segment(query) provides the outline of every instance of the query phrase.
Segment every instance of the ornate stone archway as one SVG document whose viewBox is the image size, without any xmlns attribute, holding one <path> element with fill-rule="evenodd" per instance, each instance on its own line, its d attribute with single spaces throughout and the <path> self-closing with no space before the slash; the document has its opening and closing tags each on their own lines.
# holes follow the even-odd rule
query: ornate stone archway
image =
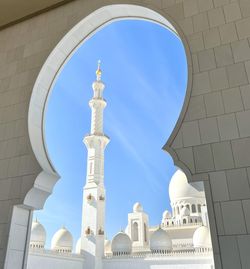
<svg viewBox="0 0 250 269">
<path fill-rule="evenodd" d="M 0 207 L 1 219 L 0 232 L 1 236 L 0 245 L 1 254 L 0 267 L 4 268 L 25 268 L 25 243 L 28 239 L 29 222 L 32 208 L 41 208 L 58 178 L 57 174 L 47 155 L 45 142 L 43 138 L 42 125 L 46 99 L 50 88 L 57 72 L 70 54 L 80 43 L 77 36 L 72 35 L 72 40 L 64 43 L 64 48 L 56 54 L 53 49 L 63 43 L 57 43 L 66 37 L 72 27 L 88 16 L 94 16 L 94 11 L 105 12 L 95 17 L 97 24 L 87 24 L 81 29 L 85 34 L 93 32 L 100 26 L 118 15 L 104 9 L 110 4 L 131 4 L 143 9 L 145 13 L 135 14 L 132 7 L 120 9 L 120 16 L 140 16 L 144 19 L 151 19 L 168 27 L 177 32 L 183 41 L 186 49 L 189 66 L 189 85 L 185 104 L 175 130 L 164 147 L 172 156 L 176 164 L 183 169 L 191 181 L 203 179 L 205 184 L 209 213 L 216 212 L 213 219 L 210 215 L 216 268 L 248 268 L 250 263 L 246 248 L 250 246 L 249 231 L 250 190 L 249 183 L 250 160 L 249 156 L 250 144 L 249 118 L 250 80 L 249 46 L 250 30 L 250 7 L 248 1 L 190 0 L 175 1 L 171 0 L 104 1 L 100 0 L 88 1 L 76 0 L 0 31 L 0 150 Z M 46 76 L 41 79 L 42 67 L 46 60 L 54 59 L 48 67 Z M 32 92 L 30 107 L 28 114 L 30 97 Z M 12 240 L 18 235 L 20 240 Z M 29 114 L 29 132 L 27 126 Z"/>
<path fill-rule="evenodd" d="M 49 157 L 46 147 L 46 142 L 44 138 L 44 121 L 46 109 L 46 103 L 58 73 L 77 48 L 88 38 L 101 28 L 115 20 L 128 19 L 134 19 L 149 20 L 159 24 L 167 28 L 183 40 L 187 55 L 189 66 L 189 73 L 192 74 L 191 67 L 191 56 L 187 44 L 181 31 L 172 19 L 165 14 L 160 14 L 162 11 L 157 12 L 152 9 L 139 5 L 120 4 L 120 5 L 103 5 L 89 15 L 87 14 L 71 29 L 67 33 L 52 50 L 42 67 L 34 85 L 29 105 L 28 116 L 28 131 L 32 149 L 33 161 L 37 160 L 42 172 L 35 173 L 30 180 L 30 188 L 23 194 L 22 201 L 19 205 L 14 207 L 12 214 L 12 220 L 10 228 L 7 252 L 5 263 L 5 268 L 13 268 L 13 261 L 12 257 L 16 255 L 18 256 L 17 268 L 25 268 L 27 252 L 27 243 L 29 240 L 29 228 L 32 216 L 32 210 L 42 208 L 47 198 L 52 192 L 53 188 L 59 177 Z M 21 242 L 18 253 L 17 254 L 13 238 L 18 232 Z M 22 231 L 20 234 L 20 224 L 18 220 L 21 214 Z M 191 81 L 189 78 L 188 89 L 188 94 L 191 89 Z"/>
<path fill-rule="evenodd" d="M 188 71 L 189 75 L 187 93 L 185 103 L 176 127 L 178 129 L 185 113 L 191 90 L 192 66 L 190 52 L 188 46 L 180 29 L 176 30 L 177 25 L 173 26 L 175 22 L 171 22 L 159 13 L 151 9 L 136 5 L 108 5 L 98 9 L 86 17 L 73 27 L 60 41 L 50 54 L 43 66 L 36 80 L 32 93 L 29 106 L 28 121 L 29 135 L 33 151 L 43 171 L 37 179 L 34 188 L 30 190 L 25 199 L 24 203 L 37 204 L 37 194 L 34 195 L 34 203 L 32 201 L 33 192 L 37 192 L 37 190 L 41 185 L 51 192 L 58 176 L 49 157 L 46 146 L 46 142 L 44 137 L 44 124 L 47 100 L 49 96 L 58 75 L 66 63 L 81 44 L 93 35 L 100 29 L 113 21 L 125 19 L 135 19 L 152 21 L 165 27 L 182 39 L 186 51 L 188 66 Z M 180 165 L 188 171 L 184 164 Z M 177 157 L 175 162 L 179 163 Z M 41 197 L 41 199 L 46 199 L 46 197 Z M 42 200 L 41 205 L 45 202 Z"/>
</svg>

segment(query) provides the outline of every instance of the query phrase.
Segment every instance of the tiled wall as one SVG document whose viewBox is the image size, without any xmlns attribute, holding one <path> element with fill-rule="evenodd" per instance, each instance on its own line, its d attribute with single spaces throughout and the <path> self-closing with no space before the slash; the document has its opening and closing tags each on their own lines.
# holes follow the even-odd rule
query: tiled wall
<svg viewBox="0 0 250 269">
<path fill-rule="evenodd" d="M 187 22 L 183 28 L 191 50 L 193 62 L 193 84 L 189 106 L 182 125 L 179 131 L 173 145 L 180 160 L 188 166 L 192 174 L 199 175 L 209 174 L 208 178 L 215 217 L 215 222 L 219 242 L 218 251 L 221 255 L 221 265 L 218 256 L 215 257 L 216 263 L 216 268 L 230 269 L 237 268 L 245 269 L 250 268 L 250 257 L 247 249 L 250 249 L 249 221 L 250 197 L 250 112 L 249 108 L 250 96 L 250 89 L 249 85 L 250 79 L 250 48 L 249 44 L 250 30 L 250 1 L 246 0 L 233 1 L 225 0 L 182 0 L 184 12 L 183 20 Z"/>
</svg>

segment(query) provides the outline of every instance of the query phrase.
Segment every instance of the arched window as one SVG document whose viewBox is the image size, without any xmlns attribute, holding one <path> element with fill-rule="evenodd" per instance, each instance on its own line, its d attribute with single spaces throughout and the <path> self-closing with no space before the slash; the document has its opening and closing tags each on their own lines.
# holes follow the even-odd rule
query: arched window
<svg viewBox="0 0 250 269">
<path fill-rule="evenodd" d="M 190 205 L 188 203 L 186 206 L 190 212 Z"/>
<path fill-rule="evenodd" d="M 195 223 L 197 223 L 197 219 L 195 219 Z"/>
<path fill-rule="evenodd" d="M 202 205 L 198 204 L 198 212 L 201 213 L 201 206 Z"/>
<path fill-rule="evenodd" d="M 180 214 L 180 210 L 178 206 L 177 208 L 177 214 L 179 215 Z"/>
<path fill-rule="evenodd" d="M 190 219 L 190 223 L 193 223 L 193 221 L 194 220 Z"/>
<path fill-rule="evenodd" d="M 192 213 L 196 213 L 196 207 L 193 203 L 192 206 Z"/>
<path fill-rule="evenodd" d="M 147 227 L 145 223 L 144 224 L 144 239 L 146 243 L 147 241 Z"/>
<path fill-rule="evenodd" d="M 183 224 L 186 224 L 186 219 L 183 219 Z"/>
<path fill-rule="evenodd" d="M 138 241 L 138 223 L 136 222 L 134 222 L 132 228 L 132 240 L 134 241 Z"/>
</svg>

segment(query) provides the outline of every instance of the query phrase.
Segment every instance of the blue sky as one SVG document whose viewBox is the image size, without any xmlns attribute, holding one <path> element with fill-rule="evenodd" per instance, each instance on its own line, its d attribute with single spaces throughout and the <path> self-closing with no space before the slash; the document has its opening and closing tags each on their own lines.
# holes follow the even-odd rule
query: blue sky
<svg viewBox="0 0 250 269">
<path fill-rule="evenodd" d="M 63 224 L 72 232 L 75 242 L 79 238 L 82 218 L 82 193 L 86 175 L 86 161 L 87 151 L 82 141 L 85 134 L 89 133 L 91 113 L 88 103 L 93 93 L 91 86 L 95 78 L 95 73 L 98 59 L 101 59 L 102 79 L 106 85 L 104 96 L 107 102 L 107 106 L 104 112 L 104 130 L 111 140 L 106 149 L 105 154 L 106 217 L 106 234 L 109 239 L 122 228 L 126 228 L 127 220 L 127 214 L 132 211 L 133 204 L 138 201 L 143 205 L 144 209 L 150 216 L 150 225 L 156 225 L 160 223 L 162 214 L 165 209 L 170 209 L 168 191 L 169 180 L 176 169 L 170 156 L 161 149 L 171 133 L 178 118 L 184 99 L 187 81 L 187 69 L 184 49 L 180 40 L 168 30 L 154 23 L 136 20 L 125 20 L 112 23 L 99 31 L 76 51 L 59 75 L 50 97 L 46 114 L 45 133 L 47 145 L 50 157 L 61 178 L 55 187 L 53 193 L 48 199 L 43 210 L 34 214 L 47 229 L 47 246 L 49 248 L 51 237 Z"/>
</svg>

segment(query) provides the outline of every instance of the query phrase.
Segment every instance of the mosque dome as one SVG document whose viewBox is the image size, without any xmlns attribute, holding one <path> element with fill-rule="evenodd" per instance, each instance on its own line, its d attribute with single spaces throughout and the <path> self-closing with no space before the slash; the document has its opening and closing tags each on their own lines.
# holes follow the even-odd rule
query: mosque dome
<svg viewBox="0 0 250 269">
<path fill-rule="evenodd" d="M 77 241 L 76 246 L 76 251 L 74 251 L 78 254 L 82 253 L 81 252 L 81 239 L 80 237 Z"/>
<path fill-rule="evenodd" d="M 186 198 L 200 198 L 205 199 L 205 196 L 203 191 L 199 191 L 190 184 L 188 183 L 186 175 L 181 170 L 177 170 L 172 177 L 169 186 L 169 194 L 171 202 L 172 203 L 181 199 Z M 198 181 L 197 184 L 199 184 Z"/>
<path fill-rule="evenodd" d="M 193 244 L 194 248 L 212 248 L 211 238 L 209 228 L 205 226 L 200 226 L 200 227 L 196 229 L 193 235 Z"/>
<path fill-rule="evenodd" d="M 41 223 L 36 220 L 35 219 L 32 223 L 31 233 L 30 242 L 31 247 L 33 247 L 44 248 L 44 247 L 46 240 L 46 233 L 45 229 Z"/>
<path fill-rule="evenodd" d="M 150 241 L 150 248 L 152 252 L 167 251 L 172 250 L 172 242 L 166 231 L 160 228 L 154 232 L 151 236 Z"/>
<path fill-rule="evenodd" d="M 162 219 L 167 219 L 171 218 L 171 213 L 167 210 L 166 210 L 163 212 Z"/>
<path fill-rule="evenodd" d="M 185 206 L 181 209 L 180 214 L 181 217 L 187 216 L 190 216 L 190 210 Z"/>
<path fill-rule="evenodd" d="M 136 202 L 133 207 L 133 211 L 134 213 L 143 212 L 143 208 L 141 204 L 138 202 Z"/>
<path fill-rule="evenodd" d="M 119 233 L 115 235 L 112 241 L 111 246 L 112 253 L 115 255 L 124 254 L 130 254 L 132 250 L 132 243 L 130 238 L 127 234 L 123 232 L 119 232 Z"/>
<path fill-rule="evenodd" d="M 73 238 L 70 232 L 64 227 L 63 227 L 57 231 L 54 235 L 52 239 L 51 248 L 53 250 L 55 250 L 59 252 L 72 252 L 73 244 Z"/>
<path fill-rule="evenodd" d="M 105 240 L 104 247 L 105 253 L 111 253 L 112 252 L 111 249 L 111 244 L 110 240 Z"/>
</svg>

